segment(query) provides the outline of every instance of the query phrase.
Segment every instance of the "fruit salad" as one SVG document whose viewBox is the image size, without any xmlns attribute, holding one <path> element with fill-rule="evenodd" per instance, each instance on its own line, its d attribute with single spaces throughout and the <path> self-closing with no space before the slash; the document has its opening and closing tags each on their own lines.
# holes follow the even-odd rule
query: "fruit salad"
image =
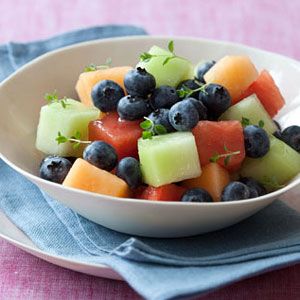
<svg viewBox="0 0 300 300">
<path fill-rule="evenodd" d="M 202 61 L 195 68 L 189 60 L 176 54 L 173 41 L 170 41 L 166 50 L 154 45 L 148 52 L 142 53 L 136 67 L 126 66 L 112 67 L 108 64 L 100 66 L 90 64 L 79 77 L 75 88 L 80 101 L 66 97 L 60 98 L 56 92 L 44 96 L 48 102 L 41 109 L 36 141 L 36 148 L 44 153 L 45 157 L 40 165 L 40 176 L 44 179 L 69 187 L 111 196 L 159 201 L 204 202 L 234 201 L 258 197 L 283 187 L 300 172 L 300 127 L 295 125 L 284 129 L 273 119 L 286 102 L 269 72 L 265 69 L 259 72 L 247 56 L 228 55 L 217 61 Z"/>
</svg>

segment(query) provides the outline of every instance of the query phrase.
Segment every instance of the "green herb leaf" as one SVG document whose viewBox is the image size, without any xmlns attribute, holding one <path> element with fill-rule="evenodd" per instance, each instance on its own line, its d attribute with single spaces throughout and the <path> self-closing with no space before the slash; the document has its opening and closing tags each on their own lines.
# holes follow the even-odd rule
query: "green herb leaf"
<svg viewBox="0 0 300 300">
<path fill-rule="evenodd" d="M 143 131 L 142 136 L 143 139 L 152 139 L 152 133 L 149 131 Z"/>
<path fill-rule="evenodd" d="M 90 72 L 98 70 L 97 69 L 96 65 L 94 64 L 90 64 L 88 65 L 84 68 L 84 72 Z"/>
<path fill-rule="evenodd" d="M 72 148 L 76 150 L 77 149 L 80 147 L 81 144 L 82 143 L 78 142 L 73 144 Z"/>
<path fill-rule="evenodd" d="M 106 69 L 110 67 L 112 62 L 112 60 L 109 56 L 109 59 L 108 57 L 103 65 L 96 65 L 92 63 L 88 65 L 84 68 L 84 72 L 90 72 L 102 69 Z"/>
<path fill-rule="evenodd" d="M 154 130 L 156 134 L 161 135 L 166 134 L 167 132 L 166 128 L 162 125 L 160 124 L 158 124 L 154 126 Z"/>
<path fill-rule="evenodd" d="M 224 165 L 227 166 L 228 166 L 228 165 L 230 161 L 232 156 L 230 155 L 229 155 L 225 157 L 224 160 Z"/>
<path fill-rule="evenodd" d="M 210 162 L 217 162 L 219 159 L 224 158 L 224 165 L 227 166 L 229 164 L 232 157 L 232 156 L 240 154 L 240 151 L 231 151 L 226 147 L 228 146 L 224 145 L 224 149 L 226 153 L 220 154 L 216 152 L 212 157 L 209 158 Z"/>
<path fill-rule="evenodd" d="M 61 99 L 58 98 L 57 91 L 55 90 L 52 94 L 48 93 L 47 92 L 44 96 L 44 99 L 48 102 L 48 106 L 49 105 L 53 103 L 59 103 L 61 104 L 63 108 L 65 108 L 69 105 L 71 104 L 66 103 L 67 99 L 67 97 L 65 97 Z"/>
<path fill-rule="evenodd" d="M 68 137 L 62 135 L 60 131 L 59 130 L 58 135 L 55 140 L 57 141 L 58 145 L 64 143 L 68 142 L 73 143 L 73 148 L 76 149 L 81 145 L 79 144 L 89 144 L 92 142 L 90 141 L 84 141 L 80 140 L 81 137 L 81 133 L 78 131 L 76 131 L 74 135 L 68 138 Z"/>
<path fill-rule="evenodd" d="M 140 127 L 145 130 L 151 129 L 153 125 L 154 124 L 150 121 L 152 120 L 147 119 L 146 120 L 140 123 Z"/>
<path fill-rule="evenodd" d="M 163 62 L 163 67 L 165 65 L 171 60 L 175 58 L 175 56 L 170 56 L 166 58 Z"/>
<path fill-rule="evenodd" d="M 243 127 L 245 127 L 249 125 L 251 125 L 250 119 L 243 117 L 242 118 L 241 123 Z"/>
<path fill-rule="evenodd" d="M 260 120 L 258 124 L 260 128 L 263 128 L 265 124 L 263 120 Z"/>
<path fill-rule="evenodd" d="M 64 143 L 68 141 L 68 138 L 62 135 L 61 132 L 58 132 L 58 135 L 55 140 L 56 140 L 58 144 L 60 144 Z"/>
<path fill-rule="evenodd" d="M 53 93 L 47 93 L 44 95 L 44 99 L 50 104 L 54 102 L 57 102 L 58 101 L 58 97 L 56 89 Z"/>
<path fill-rule="evenodd" d="M 215 163 L 218 161 L 219 157 L 219 156 L 217 153 L 215 154 L 211 157 L 210 157 L 209 161 Z"/>
<path fill-rule="evenodd" d="M 174 42 L 172 39 L 171 41 L 169 41 L 168 45 L 168 49 L 172 54 L 174 51 Z"/>
<path fill-rule="evenodd" d="M 174 52 L 174 41 L 170 40 L 168 44 L 168 50 L 171 52 L 170 55 L 166 54 L 157 55 L 153 55 L 147 52 L 144 52 L 140 54 L 140 61 L 148 62 L 149 61 L 154 57 L 160 57 L 165 58 L 162 64 L 165 65 L 171 60 L 175 58 L 179 58 L 187 61 L 188 60 L 184 58 L 176 55 Z"/>
<path fill-rule="evenodd" d="M 153 55 L 147 52 L 143 52 L 140 56 L 140 60 L 146 62 L 150 61 L 151 58 L 154 57 Z"/>
<path fill-rule="evenodd" d="M 167 133 L 167 131 L 165 127 L 163 125 L 159 124 L 154 124 L 154 122 L 150 119 L 146 117 L 145 116 L 145 121 L 144 121 L 140 123 L 140 127 L 144 130 L 142 134 L 142 138 L 145 139 L 152 139 L 153 136 Z"/>
<path fill-rule="evenodd" d="M 188 97 L 194 93 L 195 92 L 202 92 L 207 94 L 207 92 L 205 90 L 206 84 L 200 84 L 198 88 L 194 89 L 191 89 L 184 85 L 178 90 L 177 89 L 177 94 L 180 98 L 184 98 Z"/>
</svg>

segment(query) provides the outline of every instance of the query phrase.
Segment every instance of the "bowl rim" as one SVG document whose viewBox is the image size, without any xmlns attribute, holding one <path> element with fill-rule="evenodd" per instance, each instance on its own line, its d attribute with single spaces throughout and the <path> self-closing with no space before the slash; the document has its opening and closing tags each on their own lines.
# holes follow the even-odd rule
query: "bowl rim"
<svg viewBox="0 0 300 300">
<path fill-rule="evenodd" d="M 254 51 L 257 53 L 274 56 L 285 60 L 291 64 L 300 66 L 300 62 L 295 59 L 280 54 L 238 43 L 221 40 L 210 39 L 185 36 L 163 35 L 137 35 L 135 36 L 107 38 L 78 43 L 64 47 L 45 53 L 25 64 L 11 74 L 0 83 L 0 90 L 13 79 L 20 76 L 34 65 L 39 63 L 41 61 L 53 56 L 76 49 L 82 48 L 105 43 L 115 43 L 140 40 L 156 40 L 167 41 L 172 40 L 176 41 L 197 42 L 213 44 L 217 46 L 223 46 L 228 45 L 239 48 L 242 50 Z M 106 200 L 119 201 L 123 203 L 129 203 L 158 206 L 231 206 L 236 206 L 263 201 L 270 198 L 274 198 L 283 194 L 294 188 L 300 184 L 300 177 L 289 183 L 284 187 L 265 195 L 259 197 L 233 201 L 221 202 L 203 202 L 199 203 L 193 202 L 163 201 L 151 201 L 143 199 L 129 198 L 124 198 L 95 193 L 70 187 L 66 187 L 60 184 L 48 181 L 20 168 L 0 152 L 0 158 L 13 169 L 33 182 L 40 184 L 45 184 L 57 189 L 65 190 L 78 193 L 83 196 L 88 196 L 94 198 L 101 198 Z"/>
</svg>

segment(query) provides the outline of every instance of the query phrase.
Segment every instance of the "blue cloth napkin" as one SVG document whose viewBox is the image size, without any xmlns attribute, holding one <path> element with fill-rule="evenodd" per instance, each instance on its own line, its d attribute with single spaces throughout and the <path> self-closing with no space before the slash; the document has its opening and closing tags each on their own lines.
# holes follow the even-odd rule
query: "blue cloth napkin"
<svg viewBox="0 0 300 300">
<path fill-rule="evenodd" d="M 133 288 L 145 298 L 155 300 L 168 299 L 204 293 L 238 280 L 300 261 L 300 214 L 278 201 L 247 220 L 223 230 L 194 237 L 175 239 L 160 239 L 138 238 L 113 231 L 89 221 L 52 199 L 0 160 L 0 207 L 13 222 L 41 249 L 50 253 L 85 262 L 109 265 L 124 277 Z M 113 36 L 145 34 L 142 29 L 130 26 L 109 26 L 86 29 L 64 34 L 47 40 L 25 44 L 12 43 L 0 46 L 0 80 L 34 57 L 53 49 L 85 40 Z"/>
</svg>

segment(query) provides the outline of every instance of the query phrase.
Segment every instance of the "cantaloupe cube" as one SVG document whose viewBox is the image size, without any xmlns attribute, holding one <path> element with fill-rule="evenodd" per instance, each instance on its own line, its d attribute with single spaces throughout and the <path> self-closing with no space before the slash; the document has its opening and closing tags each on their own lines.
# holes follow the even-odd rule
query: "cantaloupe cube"
<svg viewBox="0 0 300 300">
<path fill-rule="evenodd" d="M 219 84 L 225 87 L 229 92 L 232 98 L 232 104 L 234 104 L 238 101 L 240 96 L 245 89 L 258 77 L 258 73 L 255 67 L 252 63 L 248 56 L 225 56 L 214 65 L 204 76 L 205 81 L 208 83 L 214 83 Z"/>
<path fill-rule="evenodd" d="M 94 85 L 100 81 L 105 80 L 111 80 L 117 83 L 125 90 L 124 85 L 124 78 L 127 72 L 133 68 L 125 65 L 121 67 L 117 67 L 99 70 L 88 72 L 81 73 L 78 80 L 76 84 L 76 90 L 81 101 L 83 103 L 88 106 L 93 106 L 93 102 L 91 96 L 91 92 Z"/>
<path fill-rule="evenodd" d="M 190 189 L 193 188 L 202 188 L 206 190 L 212 197 L 215 202 L 220 201 L 221 194 L 224 188 L 230 181 L 230 176 L 227 170 L 223 168 L 223 167 L 216 163 L 210 163 L 202 168 L 202 172 L 200 176 L 196 178 L 186 180 L 182 182 L 182 186 Z"/>
<path fill-rule="evenodd" d="M 73 165 L 65 179 L 63 183 L 64 186 L 75 188 L 91 192 L 113 196 L 126 198 L 130 196 L 129 188 L 125 181 L 114 175 L 104 170 L 98 168 L 92 165 L 88 162 L 80 158 L 78 158 Z"/>
</svg>

